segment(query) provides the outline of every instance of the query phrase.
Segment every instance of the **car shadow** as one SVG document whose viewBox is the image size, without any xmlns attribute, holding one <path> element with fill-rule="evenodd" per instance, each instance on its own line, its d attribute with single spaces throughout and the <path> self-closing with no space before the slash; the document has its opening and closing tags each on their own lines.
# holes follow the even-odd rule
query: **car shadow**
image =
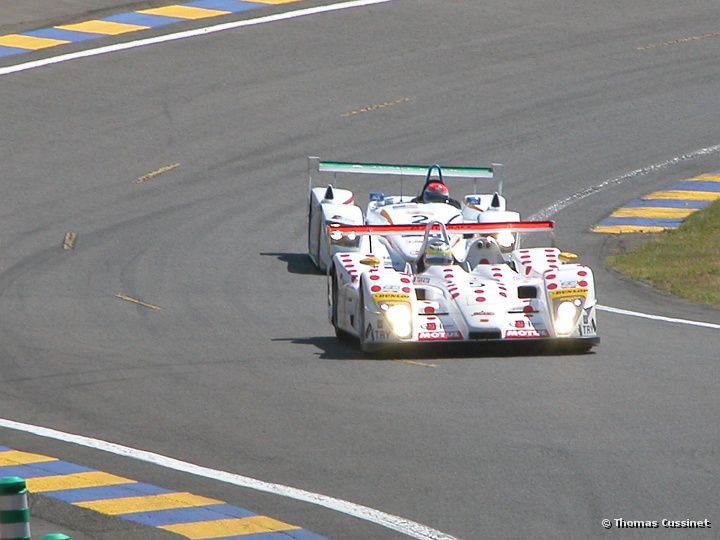
<svg viewBox="0 0 720 540">
<path fill-rule="evenodd" d="M 303 275 L 326 275 L 317 268 L 306 253 L 285 253 L 261 252 L 259 255 L 266 256 L 276 257 L 278 260 L 287 264 L 287 270 L 289 273 Z"/>
<path fill-rule="evenodd" d="M 343 360 L 359 360 L 372 359 L 365 356 L 359 348 L 357 342 L 349 341 L 342 341 L 333 336 L 316 336 L 318 337 L 296 338 L 276 338 L 271 341 L 285 341 L 299 345 L 310 345 L 321 351 L 318 355 L 320 359 Z"/>
<path fill-rule="evenodd" d="M 312 346 L 320 350 L 319 358 L 333 360 L 415 360 L 448 359 L 479 359 L 521 357 L 580 356 L 594 355 L 595 351 L 574 345 L 569 345 L 545 342 L 502 342 L 448 343 L 418 344 L 389 347 L 386 351 L 374 353 L 364 353 L 360 350 L 358 342 L 353 340 L 340 340 L 331 336 L 319 336 L 303 338 L 279 338 L 272 341 L 288 341 L 294 344 Z"/>
</svg>

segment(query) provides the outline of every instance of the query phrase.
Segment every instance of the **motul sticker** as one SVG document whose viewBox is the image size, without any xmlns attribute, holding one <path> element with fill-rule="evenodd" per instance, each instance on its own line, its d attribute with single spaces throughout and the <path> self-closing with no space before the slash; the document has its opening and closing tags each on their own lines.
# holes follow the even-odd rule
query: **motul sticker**
<svg viewBox="0 0 720 540">
<path fill-rule="evenodd" d="M 508 330 L 505 335 L 506 338 L 535 338 L 548 337 L 549 335 L 548 330 L 543 330 L 527 329 L 525 330 Z"/>
<path fill-rule="evenodd" d="M 418 335 L 418 340 L 422 341 L 445 340 L 457 340 L 462 339 L 462 335 L 460 331 L 429 331 L 425 332 L 420 332 Z"/>
</svg>

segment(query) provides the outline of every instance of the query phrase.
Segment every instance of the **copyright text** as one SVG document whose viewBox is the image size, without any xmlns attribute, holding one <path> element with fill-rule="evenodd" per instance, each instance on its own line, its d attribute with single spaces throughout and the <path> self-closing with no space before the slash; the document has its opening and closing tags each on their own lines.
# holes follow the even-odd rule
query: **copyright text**
<svg viewBox="0 0 720 540">
<path fill-rule="evenodd" d="M 699 528 L 703 529 L 712 528 L 711 523 L 708 519 L 700 520 L 692 520 L 688 519 L 680 520 L 665 519 L 659 520 L 628 520 L 620 518 L 618 519 L 602 519 L 602 526 L 606 529 L 610 529 L 614 527 L 619 529 L 630 528 L 678 528 L 682 529 Z"/>
</svg>

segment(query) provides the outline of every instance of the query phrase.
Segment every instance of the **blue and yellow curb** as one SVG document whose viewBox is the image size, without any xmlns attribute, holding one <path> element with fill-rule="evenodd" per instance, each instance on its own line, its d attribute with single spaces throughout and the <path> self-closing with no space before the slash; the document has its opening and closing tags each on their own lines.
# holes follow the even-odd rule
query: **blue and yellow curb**
<svg viewBox="0 0 720 540">
<path fill-rule="evenodd" d="M 0 477 L 16 477 L 25 479 L 28 492 L 42 495 L 104 514 L 168 531 L 193 540 L 327 540 L 326 538 L 297 526 L 213 499 L 184 492 L 178 492 L 63 461 L 53 457 L 20 451 L 0 445 Z"/>
<path fill-rule="evenodd" d="M 631 202 L 617 210 L 601 221 L 593 228 L 593 232 L 617 234 L 628 233 L 654 233 L 669 229 L 678 228 L 689 215 L 707 206 L 716 200 L 720 199 L 720 170 L 709 174 L 704 174 L 678 182 L 662 190 L 651 193 Z"/>
<path fill-rule="evenodd" d="M 0 58 L 88 40 L 140 31 L 185 21 L 203 19 L 236 13 L 269 6 L 296 2 L 302 0 L 257 0 L 252 2 L 239 0 L 198 0 L 187 3 L 146 9 L 113 15 L 100 19 L 56 26 L 19 33 L 0 36 Z"/>
</svg>

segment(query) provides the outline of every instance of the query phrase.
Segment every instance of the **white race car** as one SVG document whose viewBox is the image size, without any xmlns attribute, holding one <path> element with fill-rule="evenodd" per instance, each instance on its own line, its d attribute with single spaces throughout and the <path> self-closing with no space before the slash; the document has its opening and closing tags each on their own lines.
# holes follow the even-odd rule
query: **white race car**
<svg viewBox="0 0 720 540">
<path fill-rule="evenodd" d="M 500 165 L 476 168 L 380 164 L 327 162 L 315 157 L 309 157 L 309 176 L 308 253 L 314 264 L 322 271 L 326 271 L 333 256 L 340 252 L 358 252 L 360 239 L 351 235 L 339 235 L 334 230 L 340 225 L 388 225 L 423 224 L 438 220 L 444 224 L 461 223 L 479 223 L 520 221 L 520 214 L 506 209 L 506 201 L 502 194 L 502 180 L 500 176 Z M 389 195 L 375 191 L 369 192 L 369 201 L 365 211 L 355 203 L 355 193 L 350 189 L 337 187 L 338 179 L 352 174 L 362 175 L 368 184 L 380 175 L 385 183 L 399 184 L 400 195 Z M 418 255 L 423 234 L 389 238 L 391 250 L 397 255 L 396 260 Z M 473 187 L 472 193 L 463 196 L 461 201 L 451 198 L 446 180 L 459 184 L 461 178 Z M 418 176 L 426 180 L 420 189 L 419 181 L 413 195 L 402 195 L 405 180 L 417 180 Z M 453 248 L 461 254 L 466 247 L 461 236 L 453 237 Z M 319 177 L 332 180 L 324 187 L 313 187 L 313 183 Z M 485 189 L 478 194 L 478 182 L 482 182 Z"/>
<path fill-rule="evenodd" d="M 555 245 L 553 221 L 470 224 L 450 224 L 434 221 L 424 225 L 373 225 L 339 226 L 332 232 L 343 237 L 358 239 L 358 250 L 335 253 L 330 263 L 328 275 L 328 315 L 338 337 L 358 339 L 363 352 L 397 351 L 397 347 L 421 343 L 473 343 L 480 347 L 489 342 L 541 342 L 585 352 L 599 343 L 594 279 L 591 268 L 577 262 L 574 254 L 560 251 Z M 416 256 L 401 254 L 388 239 L 419 235 L 421 239 L 420 253 Z M 496 239 L 502 235 L 514 236 L 514 245 L 510 251 L 503 250 Z M 463 256 L 451 249 L 453 235 L 466 239 Z M 538 241 L 538 234 L 544 235 L 545 239 Z"/>
</svg>

